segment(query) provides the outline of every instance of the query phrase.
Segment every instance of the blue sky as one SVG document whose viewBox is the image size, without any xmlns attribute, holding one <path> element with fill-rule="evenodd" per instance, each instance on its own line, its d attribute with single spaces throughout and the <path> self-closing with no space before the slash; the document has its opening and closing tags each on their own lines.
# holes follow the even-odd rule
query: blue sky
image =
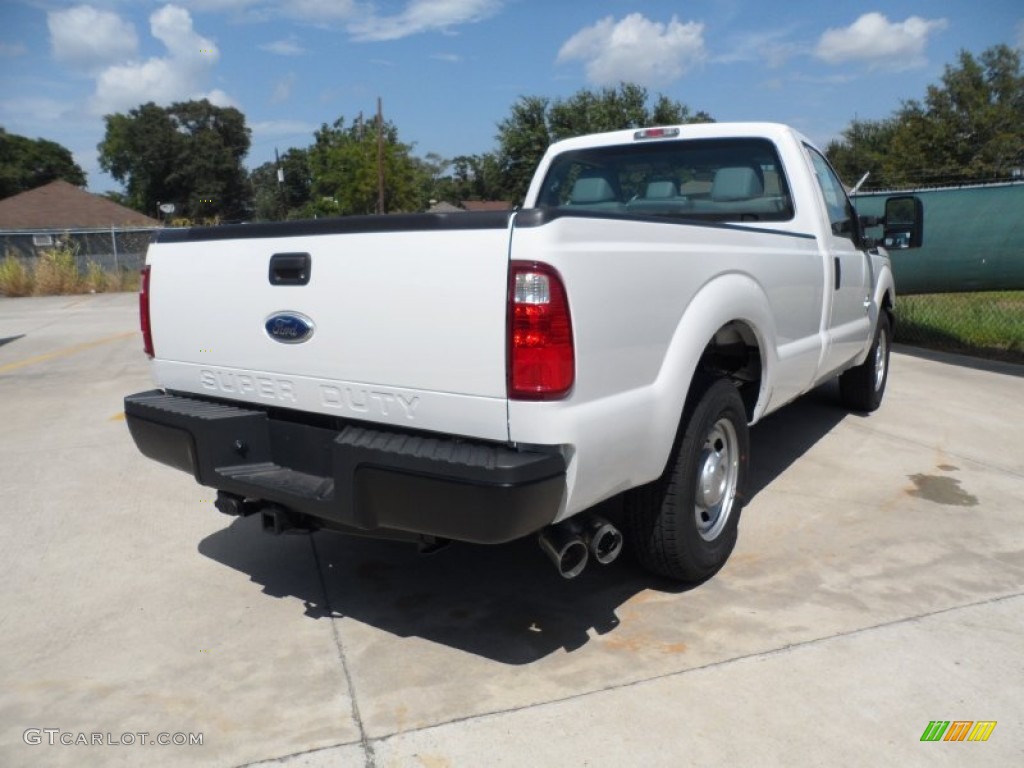
<svg viewBox="0 0 1024 768">
<path fill-rule="evenodd" d="M 907 99 L 920 98 L 962 48 L 977 53 L 1000 42 L 1024 49 L 1024 4 L 1019 0 L 892 0 L 872 2 L 725 0 L 179 0 L 172 3 L 143 0 L 0 0 L 0 125 L 10 132 L 58 141 L 72 150 L 95 192 L 119 187 L 97 167 L 96 144 L 103 138 L 103 114 L 125 112 L 151 99 L 159 104 L 201 97 L 242 110 L 253 133 L 250 168 L 273 158 L 275 149 L 307 146 L 320 123 L 372 113 L 380 96 L 387 116 L 420 156 L 432 151 L 446 157 L 494 150 L 496 126 L 520 95 L 567 96 L 581 88 L 635 81 L 721 120 L 769 120 L 790 123 L 821 144 L 836 136 L 854 118 L 884 118 Z"/>
</svg>

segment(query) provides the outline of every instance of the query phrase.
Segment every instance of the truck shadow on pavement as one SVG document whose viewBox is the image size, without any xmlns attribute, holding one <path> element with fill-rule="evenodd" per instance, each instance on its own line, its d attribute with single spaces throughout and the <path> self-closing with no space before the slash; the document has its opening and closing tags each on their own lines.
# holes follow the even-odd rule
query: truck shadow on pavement
<svg viewBox="0 0 1024 768">
<path fill-rule="evenodd" d="M 861 414 L 852 414 L 840 404 L 838 381 L 832 381 L 817 388 L 767 417 L 751 429 L 751 457 L 747 491 L 748 501 L 754 498 L 789 467 L 796 462 L 845 418 L 862 418 Z"/>
<path fill-rule="evenodd" d="M 401 637 L 418 637 L 509 665 L 529 664 L 560 650 L 571 652 L 584 646 L 593 636 L 614 632 L 620 623 L 617 611 L 628 601 L 646 591 L 681 595 L 691 589 L 643 572 L 628 553 L 609 566 L 591 565 L 580 578 L 568 581 L 560 577 L 532 537 L 500 546 L 475 546 L 456 543 L 432 555 L 418 555 L 413 545 L 344 536 L 328 532 L 275 537 L 261 532 L 258 518 L 239 519 L 201 541 L 199 553 L 248 575 L 268 596 L 300 599 L 309 618 L 348 618 Z M 812 393 L 752 430 L 752 470 L 749 496 L 756 496 L 846 416 L 826 387 Z M 601 511 L 614 519 L 621 504 L 619 499 L 603 504 Z"/>
</svg>

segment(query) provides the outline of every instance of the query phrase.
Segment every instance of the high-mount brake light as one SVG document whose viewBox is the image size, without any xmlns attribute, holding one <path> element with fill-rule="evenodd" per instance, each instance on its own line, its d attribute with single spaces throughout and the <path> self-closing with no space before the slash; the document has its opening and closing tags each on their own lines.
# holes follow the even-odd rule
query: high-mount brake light
<svg viewBox="0 0 1024 768">
<path fill-rule="evenodd" d="M 575 377 L 574 342 L 567 295 L 561 277 L 553 267 L 546 264 L 512 261 L 509 274 L 508 303 L 507 360 L 508 397 L 520 400 L 553 400 L 565 397 L 572 388 Z"/>
<path fill-rule="evenodd" d="M 144 348 L 145 354 L 150 358 L 155 357 L 152 335 L 152 331 L 150 317 L 150 273 L 151 267 L 148 265 L 141 270 L 141 275 L 139 299 L 141 331 L 143 336 Z"/>
<path fill-rule="evenodd" d="M 680 130 L 677 128 L 651 128 L 639 130 L 634 133 L 634 140 L 654 139 L 665 138 L 673 138 L 679 136 Z"/>
</svg>

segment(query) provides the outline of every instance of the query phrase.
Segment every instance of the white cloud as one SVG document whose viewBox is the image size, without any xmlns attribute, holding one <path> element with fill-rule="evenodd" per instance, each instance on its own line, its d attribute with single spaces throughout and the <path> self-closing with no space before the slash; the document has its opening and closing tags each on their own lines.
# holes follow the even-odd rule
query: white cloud
<svg viewBox="0 0 1024 768">
<path fill-rule="evenodd" d="M 150 15 L 151 35 L 165 45 L 167 56 L 150 58 L 144 62 L 136 62 L 108 67 L 99 74 L 92 102 L 93 110 L 98 114 L 123 111 L 150 101 L 165 105 L 177 100 L 206 98 L 219 106 L 235 106 L 233 100 L 221 90 L 204 92 L 204 87 L 219 59 L 219 51 L 214 43 L 196 32 L 189 12 L 181 7 L 167 5 Z"/>
<path fill-rule="evenodd" d="M 924 51 L 931 35 L 946 28 L 949 23 L 944 19 L 930 20 L 912 16 L 901 22 L 891 22 L 882 14 L 874 12 L 863 15 L 847 28 L 829 29 L 821 36 L 814 54 L 820 59 L 833 65 L 853 61 L 865 62 L 873 69 L 899 70 L 923 66 L 926 62 Z"/>
<path fill-rule="evenodd" d="M 355 0 L 285 0 L 281 4 L 280 10 L 285 15 L 290 17 L 321 24 L 349 20 L 356 14 L 358 6 Z"/>
<path fill-rule="evenodd" d="M 131 58 L 137 51 L 138 41 L 134 25 L 120 18 L 116 13 L 96 9 L 89 5 L 80 5 L 65 10 L 48 12 L 47 19 L 52 53 L 58 61 L 88 70 L 95 70 L 109 64 Z"/>
<path fill-rule="evenodd" d="M 195 98 L 205 98 L 214 106 L 225 108 L 229 107 L 238 108 L 240 106 L 238 102 L 221 89 L 214 89 L 204 94 L 201 94 Z"/>
<path fill-rule="evenodd" d="M 271 104 L 278 104 L 287 101 L 291 96 L 292 89 L 296 81 L 296 76 L 294 72 L 290 72 L 284 77 L 277 80 L 274 84 L 270 99 Z"/>
<path fill-rule="evenodd" d="M 388 0 L 387 4 L 371 0 L 177 0 L 194 10 L 197 14 L 214 11 L 234 11 L 238 18 L 266 22 L 276 17 L 296 20 L 326 28 L 342 28 L 356 41 L 390 41 L 428 32 L 453 33 L 458 26 L 479 22 L 499 12 L 507 0 Z M 287 40 L 260 47 L 285 56 L 303 52 L 290 50 L 291 42 Z M 402 6 L 397 13 L 382 13 L 377 8 L 385 4 L 390 8 Z"/>
<path fill-rule="evenodd" d="M 457 54 L 449 53 L 439 53 L 431 55 L 431 59 L 451 63 L 459 63 L 463 61 L 463 57 Z"/>
<path fill-rule="evenodd" d="M 0 57 L 9 58 L 13 58 L 21 56 L 28 52 L 28 48 L 21 42 L 13 43 L 9 43 L 0 41 Z"/>
<path fill-rule="evenodd" d="M 702 61 L 706 55 L 703 37 L 704 25 L 696 22 L 681 23 L 674 14 L 667 24 L 649 20 L 641 14 L 635 12 L 617 22 L 610 16 L 578 32 L 563 44 L 557 56 L 558 63 L 576 60 L 584 61 L 587 80 L 594 85 L 615 85 L 621 81 L 634 82 L 644 85 L 658 85 L 673 82 Z"/>
<path fill-rule="evenodd" d="M 841 86 L 854 82 L 857 78 L 851 74 L 811 75 L 798 74 L 791 75 L 792 82 L 824 86 Z"/>
<path fill-rule="evenodd" d="M 263 0 L 180 0 L 183 5 L 194 8 L 198 11 L 208 11 L 212 12 L 227 11 L 240 11 L 263 4 Z"/>
<path fill-rule="evenodd" d="M 294 120 L 273 120 L 257 122 L 251 126 L 254 141 L 285 137 L 295 136 L 301 134 L 310 136 L 321 126 L 317 124 Z"/>
<path fill-rule="evenodd" d="M 261 45 L 260 49 L 283 56 L 298 56 L 307 52 L 299 43 L 296 35 L 289 35 L 289 37 L 284 39 Z"/>
<path fill-rule="evenodd" d="M 377 41 L 394 40 L 430 31 L 450 32 L 457 26 L 481 21 L 492 16 L 501 9 L 500 0 L 411 0 L 402 12 L 391 16 L 378 16 L 371 10 L 368 15 L 353 20 L 347 27 L 354 39 L 362 41 Z"/>
<path fill-rule="evenodd" d="M 772 69 L 779 69 L 794 57 L 808 51 L 790 40 L 793 30 L 788 29 L 764 30 L 741 33 L 731 38 L 724 47 L 728 49 L 727 53 L 717 54 L 711 59 L 715 63 L 753 63 L 762 62 Z"/>
<path fill-rule="evenodd" d="M 25 124 L 39 126 L 66 119 L 72 111 L 70 105 L 65 101 L 44 97 L 22 98 L 0 101 L 0 125 L 4 125 L 7 129 Z"/>
</svg>

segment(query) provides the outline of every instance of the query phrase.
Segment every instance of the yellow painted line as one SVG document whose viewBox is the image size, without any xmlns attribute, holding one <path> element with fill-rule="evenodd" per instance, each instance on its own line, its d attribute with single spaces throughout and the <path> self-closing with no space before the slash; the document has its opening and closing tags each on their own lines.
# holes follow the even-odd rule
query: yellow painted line
<svg viewBox="0 0 1024 768">
<path fill-rule="evenodd" d="M 137 335 L 136 331 L 132 331 L 111 336 L 96 340 L 75 345 L 62 349 L 28 358 L 20 361 L 0 365 L 0 374 L 5 373 L 35 364 L 71 355 L 111 342 L 126 339 Z"/>
<path fill-rule="evenodd" d="M 108 421 L 113 421 L 117 422 L 121 421 L 125 421 L 126 417 L 124 411 L 119 413 L 115 414 L 108 419 Z"/>
</svg>

